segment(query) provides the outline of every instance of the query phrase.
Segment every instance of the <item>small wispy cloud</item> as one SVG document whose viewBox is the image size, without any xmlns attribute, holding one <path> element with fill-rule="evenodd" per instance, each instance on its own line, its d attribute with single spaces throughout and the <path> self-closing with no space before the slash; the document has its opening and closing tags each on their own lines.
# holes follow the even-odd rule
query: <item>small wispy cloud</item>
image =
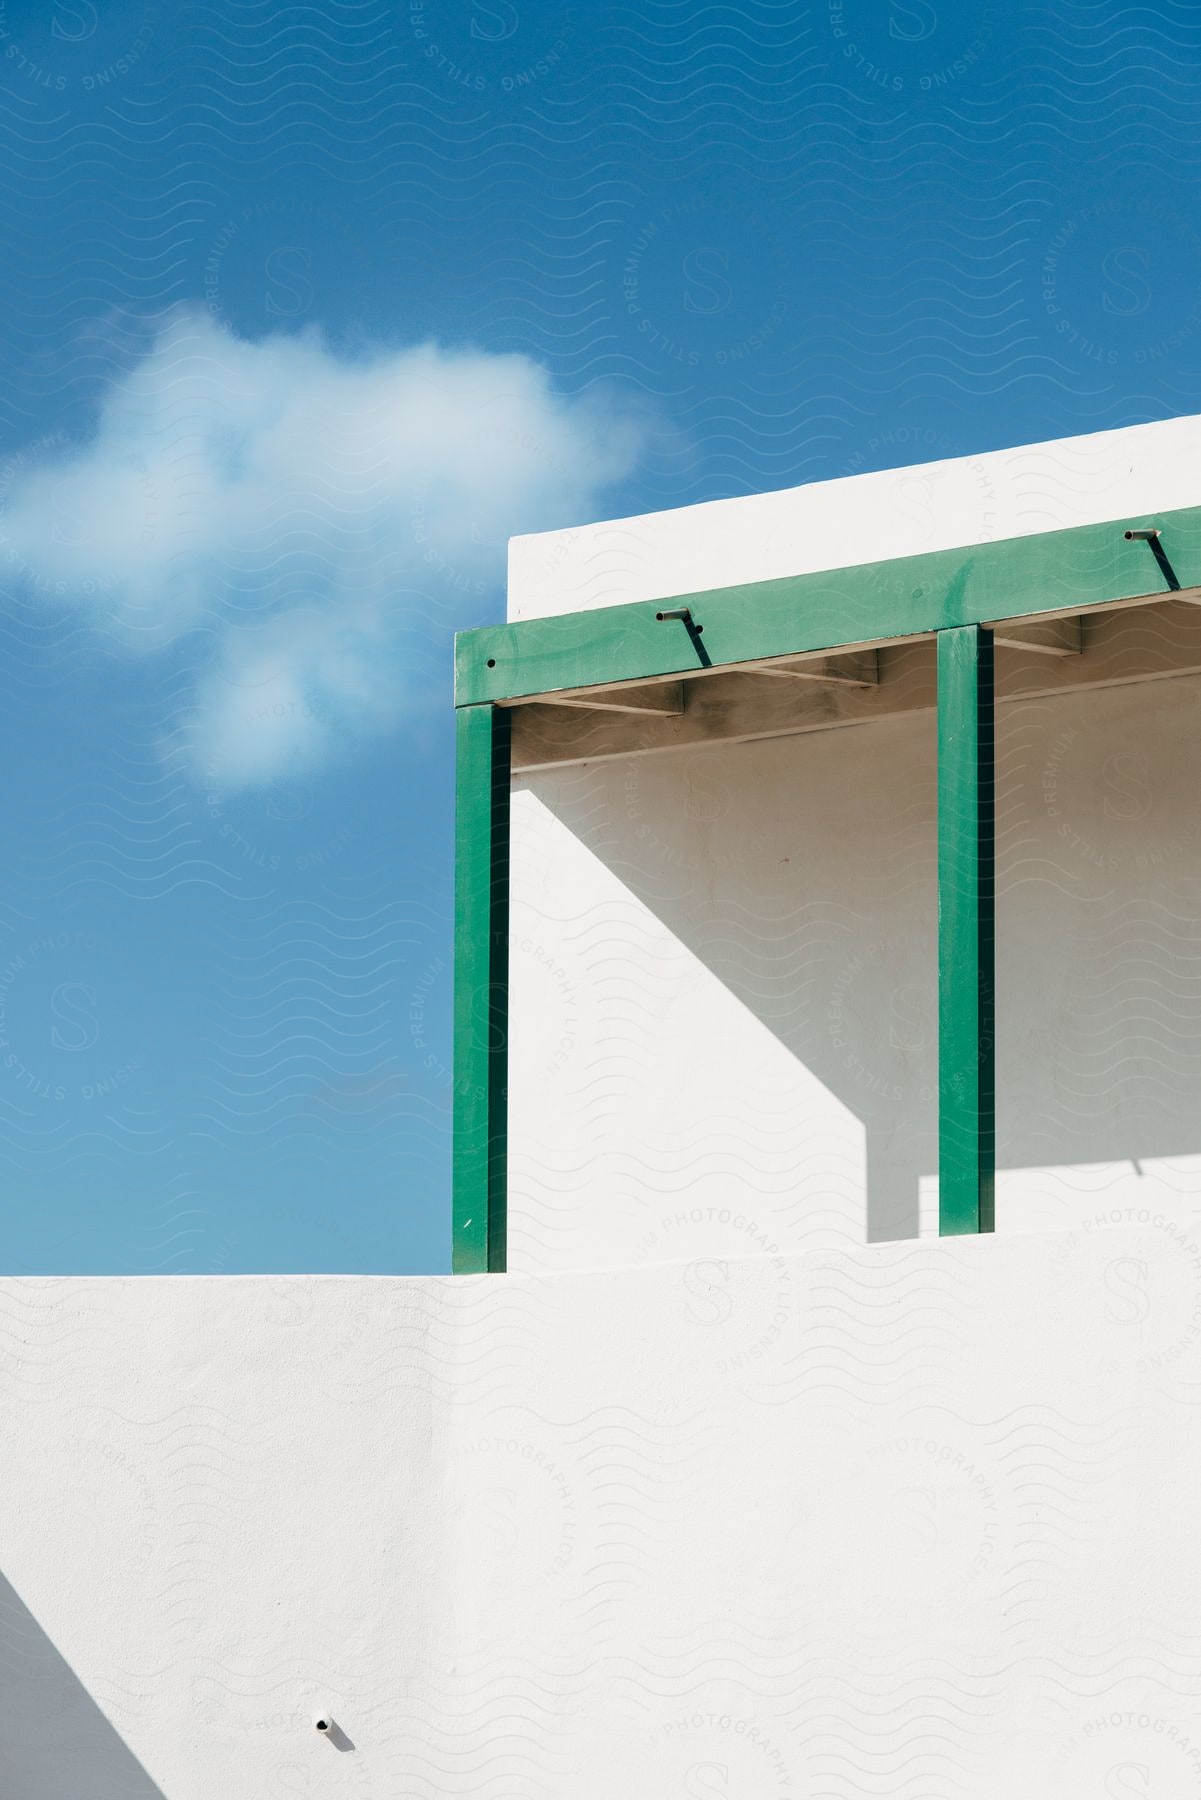
<svg viewBox="0 0 1201 1800">
<path fill-rule="evenodd" d="M 88 440 L 42 439 L 0 471 L 0 569 L 11 583 L 77 608 L 105 635 L 133 654 L 186 659 L 196 701 L 187 736 L 193 756 L 230 788 L 309 768 L 399 718 L 415 701 L 415 648 L 434 626 L 467 622 L 502 580 L 507 536 L 595 517 L 604 490 L 630 476 L 646 444 L 646 421 L 635 406 L 559 393 L 545 369 L 527 357 L 425 345 L 351 355 L 334 351 L 317 333 L 241 340 L 203 316 L 184 311 L 171 319 L 144 354 L 109 390 Z"/>
</svg>

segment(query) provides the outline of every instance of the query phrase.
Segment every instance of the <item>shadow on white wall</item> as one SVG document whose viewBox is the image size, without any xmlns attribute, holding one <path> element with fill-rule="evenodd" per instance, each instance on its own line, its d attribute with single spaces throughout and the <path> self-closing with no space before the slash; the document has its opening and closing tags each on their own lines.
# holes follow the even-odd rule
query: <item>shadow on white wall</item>
<svg viewBox="0 0 1201 1800">
<path fill-rule="evenodd" d="M 750 1206 L 762 1229 L 753 1249 L 908 1238 L 936 1229 L 937 1113 L 936 757 L 933 715 L 916 712 L 855 729 L 567 768 L 528 779 L 513 938 L 516 988 L 510 1216 L 525 1267 L 734 1251 L 662 1228 L 686 1210 Z M 1070 1228 L 1130 1206 L 1190 1208 L 1201 1174 L 1201 829 L 1201 680 L 1185 678 L 1003 706 L 998 733 L 998 1229 Z M 564 1043 L 563 1068 L 533 1063 L 530 1017 L 546 1018 L 545 1044 Z"/>
<path fill-rule="evenodd" d="M 0 1575 L 0 1670 L 3 1686 L 3 1707 L 0 1717 L 0 1790 L 11 1800 L 166 1800 L 162 1791 L 126 1745 L 11 1584 Z"/>
</svg>

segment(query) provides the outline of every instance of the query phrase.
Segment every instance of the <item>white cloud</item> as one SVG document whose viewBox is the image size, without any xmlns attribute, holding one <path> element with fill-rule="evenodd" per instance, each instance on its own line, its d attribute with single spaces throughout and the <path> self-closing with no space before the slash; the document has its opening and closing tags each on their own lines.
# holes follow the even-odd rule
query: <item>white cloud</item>
<svg viewBox="0 0 1201 1800">
<path fill-rule="evenodd" d="M 71 603 L 129 650 L 162 656 L 177 646 L 195 673 L 194 755 L 229 787 L 271 780 L 300 766 L 315 766 L 345 744 L 399 716 L 413 698 L 412 647 L 428 624 L 463 623 L 502 578 L 507 536 L 594 517 L 603 490 L 630 474 L 643 448 L 644 424 L 633 409 L 558 394 L 546 371 L 527 357 L 421 346 L 352 357 L 336 354 L 315 334 L 241 341 L 202 316 L 182 312 L 167 325 L 140 361 L 110 390 L 86 444 L 42 439 L 0 470 L 0 571 L 37 591 Z"/>
</svg>

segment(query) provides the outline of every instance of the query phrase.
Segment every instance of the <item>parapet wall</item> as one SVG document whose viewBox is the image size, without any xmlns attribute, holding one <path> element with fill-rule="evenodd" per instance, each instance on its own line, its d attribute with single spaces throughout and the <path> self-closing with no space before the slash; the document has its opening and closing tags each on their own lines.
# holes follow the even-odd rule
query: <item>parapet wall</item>
<svg viewBox="0 0 1201 1800">
<path fill-rule="evenodd" d="M 24 1800 L 294 1796 L 622 1797 L 887 1794 L 901 1800 L 1201 1793 L 1198 1482 L 1201 1471 L 1201 1240 L 1155 1215 L 1144 1227 L 683 1262 L 592 1274 L 409 1281 L 329 1278 L 3 1282 L 6 1462 L 0 1643 L 8 1693 L 0 1734 L 6 1789 Z M 330 1711 L 354 1749 L 323 1741 L 311 1722 Z"/>
</svg>

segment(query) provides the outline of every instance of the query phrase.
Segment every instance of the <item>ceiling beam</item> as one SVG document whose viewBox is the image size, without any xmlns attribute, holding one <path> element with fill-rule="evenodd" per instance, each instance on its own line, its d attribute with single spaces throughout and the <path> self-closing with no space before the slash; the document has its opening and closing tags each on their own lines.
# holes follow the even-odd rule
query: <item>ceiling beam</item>
<svg viewBox="0 0 1201 1800">
<path fill-rule="evenodd" d="M 548 696 L 545 701 L 537 700 L 532 704 L 553 704 L 557 707 L 625 714 L 671 717 L 682 715 L 684 710 L 684 682 L 676 681 L 608 689 L 594 689 L 575 694 Z"/>
<path fill-rule="evenodd" d="M 1061 657 L 1079 655 L 1082 649 L 1082 621 L 1079 615 L 1044 621 L 1035 619 L 1013 620 L 986 627 L 992 632 L 995 646 L 1023 650 L 1042 655 Z"/>
<path fill-rule="evenodd" d="M 858 653 L 838 657 L 802 659 L 758 664 L 754 667 L 758 674 L 814 682 L 824 682 L 856 687 L 871 687 L 879 684 L 878 651 L 872 649 Z"/>
<path fill-rule="evenodd" d="M 871 686 L 851 686 L 818 681 L 764 680 L 760 669 L 725 671 L 691 683 L 686 709 L 681 717 L 636 719 L 543 703 L 513 707 L 513 770 L 549 767 L 611 757 L 742 742 L 866 722 L 871 719 L 935 704 L 933 642 L 927 640 L 886 651 L 881 658 L 881 682 Z"/>
<path fill-rule="evenodd" d="M 882 649 L 876 686 L 848 686 L 825 682 L 763 681 L 759 670 L 728 670 L 691 683 L 685 712 L 679 716 L 633 718 L 551 704 L 524 705 L 513 708 L 512 760 L 514 772 L 608 758 L 751 741 L 865 723 L 897 713 L 934 708 L 936 694 L 934 645 L 929 638 Z M 997 648 L 997 697 L 1000 703 L 1201 673 L 1201 607 L 1176 599 L 1147 606 L 1091 616 L 1081 652 L 1067 656 L 1048 655 L 1044 648 Z"/>
</svg>

